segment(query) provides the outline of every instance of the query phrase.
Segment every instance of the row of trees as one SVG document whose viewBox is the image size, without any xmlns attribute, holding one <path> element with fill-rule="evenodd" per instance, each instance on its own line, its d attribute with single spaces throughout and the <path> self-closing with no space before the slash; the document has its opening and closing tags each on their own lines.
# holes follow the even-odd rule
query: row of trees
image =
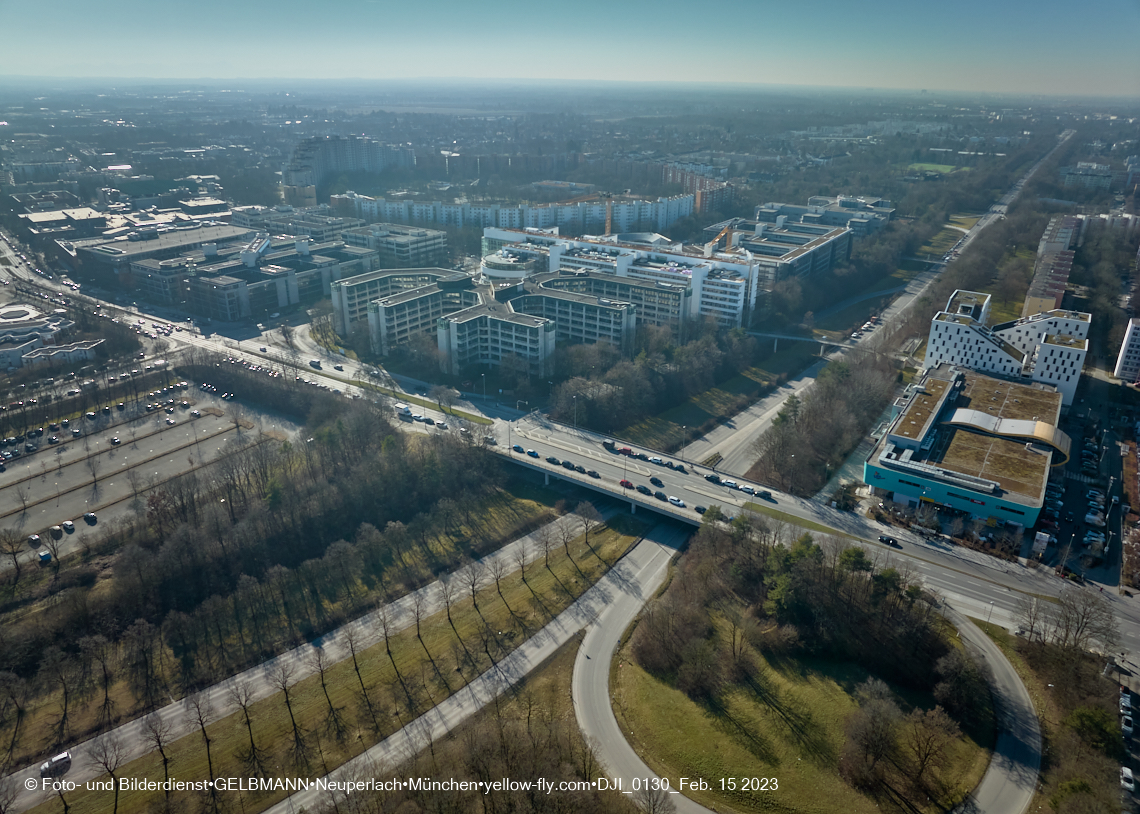
<svg viewBox="0 0 1140 814">
<path fill-rule="evenodd" d="M 9 706 L 0 706 L 0 724 L 10 753 L 16 751 L 24 710 L 40 696 L 59 697 L 63 710 L 56 724 L 57 741 L 71 729 L 77 709 L 98 709 L 93 722 L 97 729 L 117 716 L 151 706 L 172 690 L 183 692 L 314 637 L 389 596 L 396 595 L 542 521 L 541 515 L 521 513 L 497 492 L 503 476 L 494 458 L 478 445 L 446 435 L 413 438 L 394 431 L 383 412 L 364 401 L 351 401 L 252 374 L 230 365 L 208 366 L 211 381 L 226 376 L 256 399 L 276 400 L 279 409 L 307 405 L 311 418 L 296 446 L 267 440 L 226 456 L 206 470 L 191 472 L 146 494 L 145 508 L 134 517 L 109 526 L 93 550 L 101 563 L 112 562 L 97 585 L 92 564 L 68 561 L 51 585 L 52 604 L 40 606 L 41 591 L 13 590 L 0 630 L 0 658 Z M 129 684 L 131 703 L 124 704 L 111 689 L 116 680 Z M 167 647 L 176 661 L 162 660 Z"/>
<path fill-rule="evenodd" d="M 749 477 L 795 494 L 810 495 L 822 488 L 835 470 L 866 435 L 891 398 L 898 376 L 892 359 L 884 355 L 861 355 L 857 360 L 830 363 L 820 374 L 815 383 L 802 398 L 795 395 L 789 397 L 770 428 L 754 444 L 757 461 L 749 472 Z"/>
</svg>

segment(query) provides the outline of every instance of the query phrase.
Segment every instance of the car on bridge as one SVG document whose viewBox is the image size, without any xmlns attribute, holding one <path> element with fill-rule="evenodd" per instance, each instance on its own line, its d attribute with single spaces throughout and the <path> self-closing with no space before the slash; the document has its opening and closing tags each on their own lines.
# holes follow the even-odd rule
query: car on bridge
<svg viewBox="0 0 1140 814">
<path fill-rule="evenodd" d="M 523 453 L 525 452 L 524 448 L 520 445 L 512 445 L 512 449 L 514 452 Z"/>
<path fill-rule="evenodd" d="M 646 494 L 652 494 L 652 490 L 642 484 L 637 484 L 636 489 L 639 493 Z"/>
<path fill-rule="evenodd" d="M 630 489 L 634 488 L 634 484 L 628 480 L 624 479 L 619 482 L 621 486 L 626 489 Z"/>
<path fill-rule="evenodd" d="M 685 504 L 683 500 L 677 497 L 673 496 L 668 496 L 668 502 L 675 506 L 684 508 Z"/>
<path fill-rule="evenodd" d="M 539 455 L 535 450 L 531 449 L 527 449 L 526 452 L 527 455 L 534 458 L 538 458 L 540 456 Z"/>
<path fill-rule="evenodd" d="M 547 456 L 545 459 L 546 462 L 556 466 L 561 465 L 561 461 L 557 457 L 551 456 Z"/>
</svg>

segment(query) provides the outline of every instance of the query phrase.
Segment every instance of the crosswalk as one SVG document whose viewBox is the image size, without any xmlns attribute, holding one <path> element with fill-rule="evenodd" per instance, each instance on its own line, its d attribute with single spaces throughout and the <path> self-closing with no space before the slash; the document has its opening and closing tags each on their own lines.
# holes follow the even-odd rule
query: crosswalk
<svg viewBox="0 0 1140 814">
<path fill-rule="evenodd" d="M 1065 477 L 1083 483 L 1092 483 L 1100 479 L 1099 478 L 1082 473 L 1080 473 L 1069 471 L 1065 471 Z"/>
</svg>

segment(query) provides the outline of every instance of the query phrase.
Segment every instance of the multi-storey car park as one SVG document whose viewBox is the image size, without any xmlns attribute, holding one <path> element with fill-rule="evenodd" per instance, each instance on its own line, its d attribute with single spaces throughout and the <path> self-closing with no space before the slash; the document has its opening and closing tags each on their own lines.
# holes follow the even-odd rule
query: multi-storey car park
<svg viewBox="0 0 1140 814">
<path fill-rule="evenodd" d="M 963 511 L 974 517 L 1029 527 L 1035 524 L 1042 507 L 1050 469 L 1068 461 L 1071 441 L 1057 426 L 1062 401 L 1060 393 L 1045 384 L 1019 384 L 942 363 L 931 370 L 896 403 L 900 412 L 864 462 L 864 479 L 879 496 L 912 506 L 926 504 Z"/>
</svg>

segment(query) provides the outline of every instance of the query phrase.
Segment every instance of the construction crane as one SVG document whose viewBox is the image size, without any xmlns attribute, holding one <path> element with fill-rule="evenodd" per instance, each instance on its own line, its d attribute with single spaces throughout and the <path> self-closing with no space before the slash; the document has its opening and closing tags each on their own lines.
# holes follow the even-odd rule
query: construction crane
<svg viewBox="0 0 1140 814">
<path fill-rule="evenodd" d="M 733 225 L 729 224 L 722 229 L 713 239 L 706 243 L 704 247 L 706 256 L 711 256 L 712 252 L 716 249 L 717 245 L 722 237 L 726 238 L 725 247 L 726 250 L 732 247 Z"/>
</svg>

